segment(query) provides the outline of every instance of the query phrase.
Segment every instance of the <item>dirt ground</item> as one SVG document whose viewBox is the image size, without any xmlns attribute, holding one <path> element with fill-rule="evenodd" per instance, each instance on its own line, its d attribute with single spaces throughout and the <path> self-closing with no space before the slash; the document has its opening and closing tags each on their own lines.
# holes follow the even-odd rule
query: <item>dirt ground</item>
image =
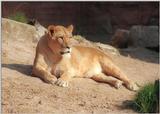
<svg viewBox="0 0 160 114">
<path fill-rule="evenodd" d="M 38 78 L 31 76 L 32 65 L 35 53 L 35 47 L 36 43 L 31 43 L 27 40 L 23 41 L 18 39 L 7 39 L 3 38 L 2 41 L 2 113 L 41 113 L 74 114 L 78 114 L 95 114 L 116 113 L 133 113 L 134 111 L 126 106 L 125 105 L 125 101 L 132 100 L 136 92 L 130 91 L 123 86 L 118 90 L 111 86 L 107 84 L 102 83 L 98 83 L 90 79 L 86 79 L 76 78 L 71 81 L 69 87 L 67 88 L 58 87 L 58 86 L 45 83 Z M 127 74 L 129 78 L 141 85 L 143 85 L 149 82 L 152 82 L 160 76 L 159 72 L 158 53 L 141 48 L 138 48 L 133 50 L 127 51 L 122 51 L 120 56 L 116 55 L 110 55 L 118 66 Z"/>
</svg>

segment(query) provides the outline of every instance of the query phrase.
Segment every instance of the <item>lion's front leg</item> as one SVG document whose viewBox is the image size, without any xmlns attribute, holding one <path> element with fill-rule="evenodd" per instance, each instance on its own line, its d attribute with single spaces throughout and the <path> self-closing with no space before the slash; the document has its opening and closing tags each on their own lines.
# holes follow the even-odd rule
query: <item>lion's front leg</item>
<svg viewBox="0 0 160 114">
<path fill-rule="evenodd" d="M 57 80 L 56 76 L 51 74 L 50 71 L 47 70 L 48 65 L 47 64 L 44 59 L 43 55 L 42 55 L 38 53 L 36 53 L 36 56 L 34 62 L 32 73 L 33 74 L 38 77 L 40 78 L 47 83 L 49 83 L 54 84 Z"/>
<path fill-rule="evenodd" d="M 37 66 L 33 68 L 33 74 L 34 74 L 38 77 L 40 78 L 47 83 L 49 83 L 54 84 L 57 80 L 57 78 L 49 72 L 43 68 L 39 66 Z"/>
<path fill-rule="evenodd" d="M 69 82 L 71 78 L 71 76 L 69 74 L 65 73 L 63 74 L 62 74 L 58 80 L 57 79 L 56 85 L 63 87 L 68 87 Z"/>
</svg>

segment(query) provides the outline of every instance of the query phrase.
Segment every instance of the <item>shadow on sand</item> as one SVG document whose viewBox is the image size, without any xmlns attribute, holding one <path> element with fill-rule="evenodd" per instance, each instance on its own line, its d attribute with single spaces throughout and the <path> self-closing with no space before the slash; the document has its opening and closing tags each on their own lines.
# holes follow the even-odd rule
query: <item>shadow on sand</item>
<svg viewBox="0 0 160 114">
<path fill-rule="evenodd" d="M 120 110 L 127 110 L 125 109 L 133 110 L 133 112 L 137 112 L 136 108 L 135 110 L 134 102 L 131 100 L 125 100 L 127 101 L 123 101 L 122 104 L 118 105 L 114 105 Z"/>
<path fill-rule="evenodd" d="M 130 56 L 132 58 L 141 60 L 147 62 L 159 64 L 159 52 L 151 51 L 147 49 L 143 48 L 137 48 L 133 49 L 121 49 L 120 51 L 121 55 L 126 56 Z"/>
<path fill-rule="evenodd" d="M 32 70 L 32 65 L 16 64 L 2 64 L 2 67 L 5 67 L 10 69 L 15 70 L 28 76 L 31 76 Z"/>
</svg>

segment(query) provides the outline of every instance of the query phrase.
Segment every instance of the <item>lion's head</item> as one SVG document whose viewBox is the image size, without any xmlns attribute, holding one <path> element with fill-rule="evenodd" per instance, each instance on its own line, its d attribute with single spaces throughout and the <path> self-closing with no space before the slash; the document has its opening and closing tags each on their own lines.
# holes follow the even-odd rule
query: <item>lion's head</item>
<svg viewBox="0 0 160 114">
<path fill-rule="evenodd" d="M 58 53 L 62 54 L 66 53 L 70 53 L 70 49 L 69 42 L 71 37 L 72 39 L 73 25 L 67 26 L 69 27 L 59 26 L 51 25 L 49 26 L 48 27 L 48 38 L 47 36 L 48 40 L 48 45 L 52 51 Z"/>
</svg>

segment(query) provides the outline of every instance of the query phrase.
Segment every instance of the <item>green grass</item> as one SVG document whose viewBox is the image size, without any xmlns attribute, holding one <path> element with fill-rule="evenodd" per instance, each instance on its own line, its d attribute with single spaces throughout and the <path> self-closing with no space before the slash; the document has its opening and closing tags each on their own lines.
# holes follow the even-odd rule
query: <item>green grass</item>
<svg viewBox="0 0 160 114">
<path fill-rule="evenodd" d="M 148 84 L 141 88 L 138 92 L 134 100 L 134 105 L 133 105 L 136 110 L 141 113 L 154 113 L 158 111 L 159 97 L 158 99 L 159 87 L 159 83 L 158 81 L 154 84 Z"/>
<path fill-rule="evenodd" d="M 74 35 L 73 38 L 81 42 L 82 41 L 84 40 L 82 39 L 86 39 L 80 35 Z"/>
<path fill-rule="evenodd" d="M 23 12 L 16 12 L 16 13 L 9 16 L 8 18 L 12 20 L 19 21 L 17 22 L 27 23 L 28 21 L 27 17 L 26 16 Z"/>
</svg>

